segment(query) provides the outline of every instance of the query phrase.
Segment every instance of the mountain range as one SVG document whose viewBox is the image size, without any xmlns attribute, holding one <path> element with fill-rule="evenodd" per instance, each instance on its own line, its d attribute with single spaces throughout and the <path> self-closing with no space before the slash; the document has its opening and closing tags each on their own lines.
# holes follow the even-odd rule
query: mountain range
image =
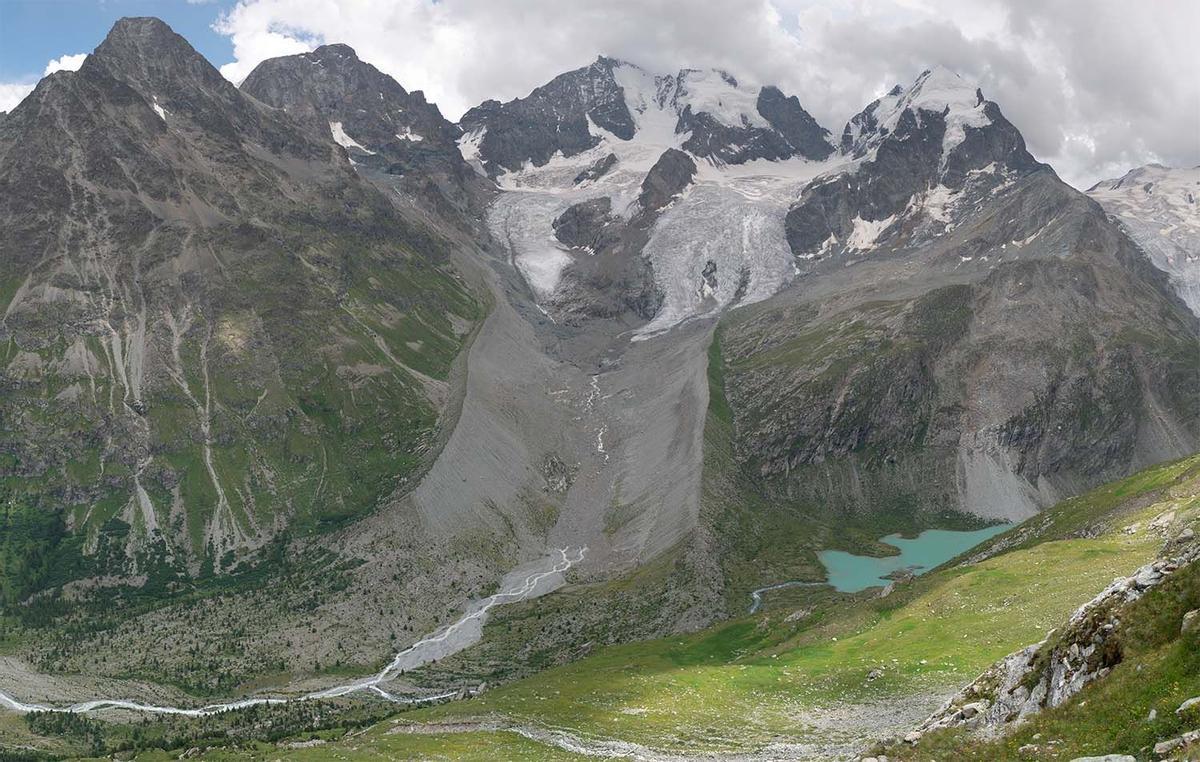
<svg viewBox="0 0 1200 762">
<path fill-rule="evenodd" d="M 515 677 L 586 656 L 595 646 L 694 631 L 742 614 L 747 595 L 775 583 L 823 583 L 822 550 L 887 554 L 880 535 L 1018 523 L 1096 487 L 1200 450 L 1200 171 L 1146 166 L 1080 193 L 1030 154 L 1019 131 L 981 90 L 945 68 L 932 68 L 869 104 L 837 132 L 820 126 L 793 95 L 716 69 L 657 73 L 605 55 L 506 103 L 488 99 L 452 123 L 433 105 L 339 44 L 263 62 L 236 87 L 160 20 L 121 19 L 77 72 L 54 72 L 0 123 L 0 427 L 0 601 L 20 663 L 117 691 L 150 684 L 159 700 L 182 704 L 262 690 L 319 690 L 348 672 L 366 675 L 473 603 L 520 588 L 544 622 L 521 643 L 468 630 L 384 675 L 397 693 Z M 431 667 L 484 638 L 450 667 Z M 426 667 L 423 680 L 396 677 Z"/>
</svg>

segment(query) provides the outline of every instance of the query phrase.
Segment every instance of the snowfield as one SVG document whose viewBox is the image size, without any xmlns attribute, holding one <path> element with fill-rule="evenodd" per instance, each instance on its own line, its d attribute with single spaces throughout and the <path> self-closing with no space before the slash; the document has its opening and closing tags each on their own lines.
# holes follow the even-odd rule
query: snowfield
<svg viewBox="0 0 1200 762">
<path fill-rule="evenodd" d="M 1119 179 L 1102 181 L 1087 191 L 1109 213 L 1119 219 L 1130 235 L 1146 252 L 1156 266 L 1167 273 L 1180 296 L 1195 314 L 1200 315 L 1200 166 L 1189 169 L 1173 169 L 1153 164 L 1132 170 Z"/>
</svg>

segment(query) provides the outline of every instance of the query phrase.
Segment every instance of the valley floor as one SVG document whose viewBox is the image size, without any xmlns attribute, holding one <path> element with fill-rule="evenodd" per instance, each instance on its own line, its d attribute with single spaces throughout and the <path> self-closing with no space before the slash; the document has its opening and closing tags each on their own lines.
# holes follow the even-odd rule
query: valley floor
<svg viewBox="0 0 1200 762">
<path fill-rule="evenodd" d="M 997 659 L 1040 639 L 1115 578 L 1127 574 L 1157 556 L 1166 535 L 1200 515 L 1200 460 L 1199 456 L 1154 468 L 1062 504 L 997 537 L 945 567 L 897 588 L 893 595 L 838 595 L 812 588 L 781 589 L 768 595 L 765 610 L 689 635 L 603 648 L 576 663 L 550 669 L 468 700 L 410 711 L 359 729 L 336 728 L 278 742 L 192 752 L 206 759 L 549 759 L 587 757 L 646 759 L 855 759 L 879 742 L 901 736 Z M 1047 722 L 1059 743 L 1037 758 L 1058 759 L 1106 751 L 1092 747 L 1109 741 L 1063 706 Z M 1172 658 L 1166 652 L 1148 657 L 1152 675 L 1170 674 L 1170 690 L 1152 699 L 1166 703 L 1200 687 L 1200 673 L 1161 665 Z M 974 744 L 952 734 L 914 747 L 898 744 L 888 754 L 922 759 L 953 747 L 952 759 L 969 756 Z M 0 726 L 0 742 L 11 743 L 24 734 L 10 715 Z M 1017 749 L 993 745 L 983 758 L 1009 758 Z M 1088 688 L 1085 697 L 1108 691 L 1102 682 Z M 145 753 L 140 759 L 167 758 L 160 753 Z"/>
</svg>

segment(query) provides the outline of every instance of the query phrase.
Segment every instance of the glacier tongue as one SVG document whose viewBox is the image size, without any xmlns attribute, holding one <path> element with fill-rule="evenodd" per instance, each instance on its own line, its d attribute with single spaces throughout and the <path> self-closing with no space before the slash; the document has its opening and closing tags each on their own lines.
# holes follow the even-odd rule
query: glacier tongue
<svg viewBox="0 0 1200 762">
<path fill-rule="evenodd" d="M 768 298 L 788 284 L 795 275 L 794 259 L 785 237 L 784 218 L 789 207 L 800 194 L 804 184 L 830 164 L 793 160 L 785 162 L 759 161 L 737 167 L 702 167 L 697 183 L 673 203 L 656 224 L 644 253 L 653 264 L 656 280 L 666 296 L 662 307 L 653 320 L 634 334 L 640 338 L 660 333 L 690 318 L 715 312 L 737 303 L 746 304 Z M 715 264 L 716 288 L 707 288 L 703 274 L 709 263 Z"/>
<path fill-rule="evenodd" d="M 757 109 L 759 86 L 740 82 L 716 70 L 685 70 L 676 75 L 656 75 L 630 63 L 618 62 L 612 69 L 612 79 L 620 87 L 635 128 L 631 139 L 623 139 L 602 128 L 587 114 L 588 132 L 599 141 L 594 147 L 568 157 L 559 151 L 539 167 L 529 160 L 519 170 L 502 172 L 495 178 L 503 192 L 489 210 L 488 223 L 493 235 L 509 244 L 514 266 L 527 281 L 542 310 L 568 306 L 570 289 L 561 282 L 565 268 L 592 252 L 568 247 L 556 239 L 552 222 L 573 204 L 609 196 L 614 217 L 628 221 L 640 212 L 637 200 L 647 174 L 667 149 L 681 150 L 693 133 L 681 130 L 681 116 L 688 107 L 733 128 L 771 127 Z M 641 254 L 651 262 L 655 284 L 664 301 L 652 319 L 633 333 L 636 340 L 660 333 L 693 317 L 716 313 L 735 303 L 749 303 L 767 298 L 789 283 L 797 270 L 784 231 L 784 217 L 809 180 L 848 161 L 844 156 L 818 162 L 797 157 L 781 161 L 758 159 L 732 165 L 691 155 L 699 168 L 692 184 L 670 202 L 655 221 Z M 477 158 L 482 131 L 465 134 L 459 143 L 468 162 Z M 611 155 L 617 157 L 611 169 L 596 177 L 587 176 L 588 169 Z"/>
<path fill-rule="evenodd" d="M 764 300 L 789 283 L 796 269 L 784 232 L 784 216 L 809 179 L 836 166 L 836 161 L 813 162 L 797 158 L 779 162 L 762 160 L 718 167 L 700 160 L 696 182 L 672 202 L 653 227 L 643 254 L 652 263 L 656 283 L 665 298 L 655 319 L 635 332 L 635 339 L 657 334 L 693 317 L 714 313 L 733 304 Z M 602 196 L 611 196 L 614 214 L 626 218 L 635 210 L 639 190 L 647 171 L 665 150 L 678 147 L 686 135 L 675 135 L 672 107 L 662 85 L 631 66 L 620 78 L 640 130 L 633 140 L 624 141 L 592 125 L 592 132 L 602 139 L 597 147 L 571 157 L 557 155 L 541 168 L 528 163 L 521 171 L 502 174 L 497 180 L 503 191 L 487 213 L 492 234 L 509 244 L 515 268 L 523 275 L 541 305 L 552 304 L 564 269 L 579 252 L 574 252 L 556 240 L 551 222 L 573 204 Z M 597 179 L 575 184 L 581 172 L 611 152 L 619 158 L 613 171 Z"/>
</svg>

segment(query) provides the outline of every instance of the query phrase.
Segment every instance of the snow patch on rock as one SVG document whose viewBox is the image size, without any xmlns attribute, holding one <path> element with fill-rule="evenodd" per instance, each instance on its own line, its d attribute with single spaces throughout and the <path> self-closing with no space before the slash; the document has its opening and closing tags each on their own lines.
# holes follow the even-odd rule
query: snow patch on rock
<svg viewBox="0 0 1200 762">
<path fill-rule="evenodd" d="M 880 220 L 864 220 L 860 216 L 856 216 L 853 221 L 854 227 L 847 240 L 847 245 L 852 249 L 863 251 L 873 249 L 882 234 L 894 221 L 894 215 Z"/>
<path fill-rule="evenodd" d="M 367 154 L 374 154 L 374 152 L 364 147 L 348 135 L 343 128 L 343 123 L 334 121 L 329 123 L 330 130 L 333 138 L 337 143 L 347 149 L 353 148 Z"/>
<path fill-rule="evenodd" d="M 457 141 L 459 150 L 465 162 L 479 174 L 483 176 L 487 175 L 480 158 L 480 145 L 486 133 L 486 126 L 469 132 L 465 132 Z"/>
</svg>

